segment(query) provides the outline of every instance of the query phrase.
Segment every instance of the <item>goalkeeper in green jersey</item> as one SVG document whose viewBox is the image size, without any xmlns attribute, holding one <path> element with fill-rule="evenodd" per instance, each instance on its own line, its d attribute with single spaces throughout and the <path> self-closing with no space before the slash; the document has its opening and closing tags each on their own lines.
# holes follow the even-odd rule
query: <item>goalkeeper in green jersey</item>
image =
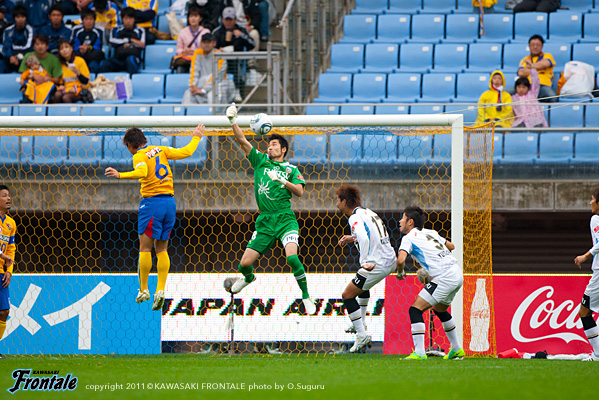
<svg viewBox="0 0 599 400">
<path fill-rule="evenodd" d="M 226 115 L 232 125 L 235 138 L 254 169 L 254 191 L 260 214 L 255 223 L 255 231 L 245 250 L 238 268 L 244 277 L 235 281 L 230 289 L 232 293 L 238 293 L 245 287 L 256 280 L 253 270 L 253 264 L 260 256 L 270 250 L 277 240 L 281 242 L 285 250 L 287 262 L 291 267 L 296 280 L 302 292 L 303 303 L 307 314 L 312 315 L 316 313 L 316 307 L 309 295 L 305 270 L 298 257 L 299 239 L 299 226 L 294 213 L 291 209 L 291 200 L 292 194 L 301 197 L 304 192 L 305 181 L 297 167 L 284 160 L 289 148 L 288 142 L 283 136 L 274 134 L 269 137 L 267 154 L 261 153 L 251 145 L 236 122 L 237 116 L 237 109 L 234 104 L 227 108 Z"/>
</svg>

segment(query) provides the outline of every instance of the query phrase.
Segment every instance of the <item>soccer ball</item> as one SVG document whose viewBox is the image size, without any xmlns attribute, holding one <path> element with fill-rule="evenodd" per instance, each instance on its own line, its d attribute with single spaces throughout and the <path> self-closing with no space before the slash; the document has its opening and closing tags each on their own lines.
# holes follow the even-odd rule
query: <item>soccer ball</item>
<svg viewBox="0 0 599 400">
<path fill-rule="evenodd" d="M 426 268 L 422 267 L 423 268 L 418 269 L 416 273 L 417 278 L 422 284 L 426 284 L 430 283 L 432 279 L 431 278 Z"/>
<path fill-rule="evenodd" d="M 268 134 L 271 130 L 273 126 L 272 122 L 267 114 L 263 113 L 258 113 L 251 118 L 250 123 L 250 127 L 253 132 L 259 135 L 264 135 Z"/>
</svg>

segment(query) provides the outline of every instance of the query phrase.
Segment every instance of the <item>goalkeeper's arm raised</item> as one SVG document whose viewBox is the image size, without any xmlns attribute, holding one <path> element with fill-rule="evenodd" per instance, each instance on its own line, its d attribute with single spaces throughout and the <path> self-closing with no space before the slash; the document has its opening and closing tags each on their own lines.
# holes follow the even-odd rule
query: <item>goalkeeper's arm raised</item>
<svg viewBox="0 0 599 400">
<path fill-rule="evenodd" d="M 232 125 L 233 132 L 236 140 L 247 157 L 252 149 L 252 146 L 246 138 L 240 128 L 236 123 L 237 115 L 237 109 L 234 102 L 232 105 L 228 107 L 226 111 L 226 115 L 229 121 Z"/>
</svg>

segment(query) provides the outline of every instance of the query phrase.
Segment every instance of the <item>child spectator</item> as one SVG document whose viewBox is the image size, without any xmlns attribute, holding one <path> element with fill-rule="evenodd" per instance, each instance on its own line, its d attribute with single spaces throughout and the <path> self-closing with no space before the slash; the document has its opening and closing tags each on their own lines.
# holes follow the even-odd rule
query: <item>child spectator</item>
<svg viewBox="0 0 599 400">
<path fill-rule="evenodd" d="M 176 69 L 176 73 L 185 73 L 189 72 L 192 56 L 199 47 L 204 34 L 210 33 L 210 30 L 202 26 L 201 23 L 203 19 L 201 10 L 197 5 L 193 4 L 189 8 L 187 18 L 187 24 L 189 25 L 180 31 L 177 40 L 176 56 L 173 61 L 173 65 Z"/>
<path fill-rule="evenodd" d="M 514 127 L 548 127 L 544 113 L 540 104 L 537 99 L 540 86 L 540 82 L 538 74 L 535 68 L 530 68 L 530 80 L 525 77 L 518 78 L 515 85 L 516 93 L 511 99 L 514 101 L 513 110 L 516 117 L 511 125 Z"/>
<path fill-rule="evenodd" d="M 84 59 L 76 55 L 70 42 L 62 40 L 59 44 L 59 59 L 61 63 L 62 71 L 62 79 L 53 97 L 54 103 L 74 103 L 81 100 L 81 93 L 83 89 L 88 88 L 90 73 Z"/>
<path fill-rule="evenodd" d="M 42 79 L 48 77 L 48 73 L 41 65 L 39 60 L 35 55 L 31 54 L 26 58 L 25 63 L 28 69 L 21 74 L 21 89 L 24 93 L 24 102 L 29 102 L 37 104 L 47 104 L 53 91 L 55 90 L 55 86 L 52 81 Z"/>
<path fill-rule="evenodd" d="M 83 58 L 92 73 L 97 73 L 99 70 L 100 63 L 105 57 L 102 49 L 104 34 L 104 30 L 100 27 L 95 27 L 96 18 L 96 14 L 93 10 L 86 8 L 81 11 L 81 16 L 82 24 L 75 27 L 72 32 L 71 43 L 73 43 L 73 48 L 77 55 Z"/>
<path fill-rule="evenodd" d="M 135 20 L 136 10 L 130 7 L 123 9 L 121 14 L 123 22 L 123 25 L 113 29 L 110 38 L 110 43 L 114 48 L 114 56 L 108 59 L 104 60 L 100 63 L 100 72 L 116 72 L 126 70 L 129 74 L 133 74 L 137 73 L 141 65 L 141 59 L 142 49 L 145 48 L 145 29 L 136 26 Z"/>
<path fill-rule="evenodd" d="M 513 113 L 511 105 L 507 105 L 512 102 L 511 95 L 504 90 L 505 82 L 505 78 L 502 72 L 497 70 L 492 73 L 489 82 L 490 89 L 482 94 L 479 99 L 479 104 L 486 104 L 486 106 L 479 106 L 476 123 L 480 123 L 493 121 L 497 121 L 497 126 L 506 127 L 510 127 L 512 123 Z"/>
<path fill-rule="evenodd" d="M 71 36 L 71 29 L 67 28 L 64 23 L 63 20 L 64 15 L 60 4 L 55 4 L 50 9 L 49 18 L 51 22 L 39 29 L 38 33 L 45 35 L 49 40 L 48 50 L 55 55 L 58 53 L 58 40 L 69 40 Z"/>
<path fill-rule="evenodd" d="M 14 7 L 12 13 L 15 23 L 4 31 L 3 38 L 3 44 L 2 49 L 3 59 L 0 59 L 0 73 L 6 73 L 17 72 L 24 55 L 32 50 L 32 46 L 34 34 L 33 28 L 27 24 L 27 10 L 22 6 L 19 5 Z"/>
<path fill-rule="evenodd" d="M 95 0 L 88 7 L 96 12 L 96 26 L 104 29 L 107 35 L 116 27 L 120 24 L 120 17 L 119 10 L 115 3 L 107 0 Z"/>
<path fill-rule="evenodd" d="M 124 0 L 123 7 L 132 7 L 135 11 L 135 21 L 137 25 L 145 30 L 146 38 L 146 44 L 150 45 L 155 43 L 156 36 L 148 30 L 155 25 L 155 20 L 158 10 L 158 0 Z"/>
</svg>

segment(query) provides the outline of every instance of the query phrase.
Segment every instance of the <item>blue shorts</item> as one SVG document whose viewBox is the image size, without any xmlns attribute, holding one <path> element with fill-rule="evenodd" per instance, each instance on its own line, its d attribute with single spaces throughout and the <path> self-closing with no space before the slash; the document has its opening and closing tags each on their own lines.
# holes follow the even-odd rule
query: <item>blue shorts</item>
<svg viewBox="0 0 599 400">
<path fill-rule="evenodd" d="M 0 310 L 9 310 L 10 308 L 9 295 L 9 287 L 11 286 L 5 287 L 7 288 L 2 287 L 2 280 L 4 277 L 4 273 L 0 274 Z"/>
<path fill-rule="evenodd" d="M 138 235 L 146 234 L 148 237 L 158 240 L 168 240 L 175 223 L 176 217 L 176 203 L 174 197 L 170 195 L 159 195 L 148 198 L 141 199 L 138 217 Z"/>
</svg>

